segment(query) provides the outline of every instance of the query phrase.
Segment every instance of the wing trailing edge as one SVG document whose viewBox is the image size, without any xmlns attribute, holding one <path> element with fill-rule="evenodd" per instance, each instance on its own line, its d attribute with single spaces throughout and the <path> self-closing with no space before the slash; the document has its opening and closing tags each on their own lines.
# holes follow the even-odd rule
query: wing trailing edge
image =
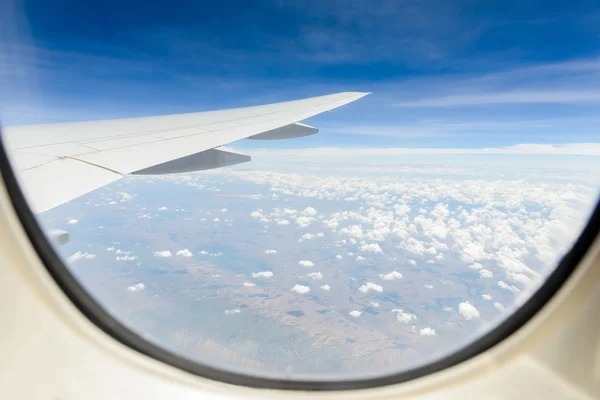
<svg viewBox="0 0 600 400">
<path fill-rule="evenodd" d="M 298 122 L 271 130 L 255 135 L 249 137 L 248 139 L 255 140 L 277 140 L 303 137 L 315 134 L 319 131 L 318 129 L 309 125 Z"/>
</svg>

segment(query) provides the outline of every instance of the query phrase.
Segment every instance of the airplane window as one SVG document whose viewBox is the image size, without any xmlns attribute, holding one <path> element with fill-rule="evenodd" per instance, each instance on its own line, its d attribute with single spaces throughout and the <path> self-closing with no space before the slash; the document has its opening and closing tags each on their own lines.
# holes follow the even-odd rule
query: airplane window
<svg viewBox="0 0 600 400">
<path fill-rule="evenodd" d="M 164 361 L 223 380 L 234 377 L 292 382 L 361 382 L 430 367 L 490 337 L 536 296 L 582 234 L 597 202 L 600 186 L 600 146 L 597 110 L 600 99 L 598 7 L 515 2 L 515 6 L 455 1 L 361 2 L 316 1 L 194 2 L 93 4 L 66 0 L 50 3 L 9 1 L 0 6 L 2 146 L 13 170 L 2 160 L 5 183 L 16 179 L 29 207 L 27 211 L 15 185 L 10 193 L 22 219 L 34 213 L 37 225 L 24 224 L 51 272 L 93 321 L 121 340 Z"/>
</svg>

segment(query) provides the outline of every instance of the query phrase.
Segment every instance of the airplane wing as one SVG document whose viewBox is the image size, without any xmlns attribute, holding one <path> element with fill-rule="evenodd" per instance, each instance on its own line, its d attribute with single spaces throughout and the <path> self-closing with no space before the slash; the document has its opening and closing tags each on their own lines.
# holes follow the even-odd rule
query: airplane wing
<svg viewBox="0 0 600 400">
<path fill-rule="evenodd" d="M 119 179 L 126 174 L 163 174 L 194 171 L 232 165 L 251 160 L 249 156 L 222 149 L 218 147 L 241 139 L 270 140 L 299 137 L 317 133 L 317 129 L 298 122 L 308 118 L 352 102 L 368 94 L 357 92 L 345 92 L 335 94 L 267 105 L 217 111 L 139 118 L 10 127 L 3 132 L 3 138 L 34 213 L 41 213 Z"/>
</svg>

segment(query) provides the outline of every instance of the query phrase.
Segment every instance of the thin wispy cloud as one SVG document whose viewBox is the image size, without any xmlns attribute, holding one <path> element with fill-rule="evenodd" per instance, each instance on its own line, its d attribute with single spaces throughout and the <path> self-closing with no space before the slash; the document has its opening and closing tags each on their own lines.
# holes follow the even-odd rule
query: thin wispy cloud
<svg viewBox="0 0 600 400">
<path fill-rule="evenodd" d="M 592 90 L 587 91 L 527 91 L 486 93 L 466 95 L 447 96 L 443 97 L 433 98 L 397 103 L 396 106 L 403 107 L 443 107 L 482 106 L 502 104 L 535 104 L 556 103 L 560 104 L 587 103 L 595 104 L 600 102 L 600 92 Z"/>
<path fill-rule="evenodd" d="M 431 155 L 452 154 L 512 154 L 535 155 L 600 155 L 600 143 L 573 143 L 555 144 L 525 143 L 511 146 L 492 148 L 350 148 L 328 147 L 301 149 L 260 149 L 251 151 L 252 155 L 259 157 L 322 157 L 326 156 L 341 157 L 364 156 L 406 155 L 415 154 Z"/>
</svg>

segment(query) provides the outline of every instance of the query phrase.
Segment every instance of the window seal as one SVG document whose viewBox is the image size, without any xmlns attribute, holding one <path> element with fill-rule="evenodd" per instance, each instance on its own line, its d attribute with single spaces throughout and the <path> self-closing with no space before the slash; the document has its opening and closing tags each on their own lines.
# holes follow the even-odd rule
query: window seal
<svg viewBox="0 0 600 400">
<path fill-rule="evenodd" d="M 554 270 L 528 300 L 497 326 L 468 345 L 436 361 L 404 371 L 373 378 L 334 381 L 300 380 L 258 377 L 224 370 L 182 357 L 148 341 L 110 315 L 77 281 L 54 250 L 38 224 L 26 201 L 9 161 L 0 130 L 0 172 L 15 211 L 32 245 L 50 274 L 66 295 L 88 319 L 106 333 L 123 344 L 145 355 L 172 366 L 202 377 L 231 384 L 259 388 L 289 390 L 322 391 L 350 390 L 371 388 L 401 383 L 444 370 L 468 360 L 495 346 L 517 331 L 545 306 L 571 275 L 592 245 L 600 230 L 600 200 L 596 205 L 587 224 L 570 251 L 565 255 Z"/>
</svg>

